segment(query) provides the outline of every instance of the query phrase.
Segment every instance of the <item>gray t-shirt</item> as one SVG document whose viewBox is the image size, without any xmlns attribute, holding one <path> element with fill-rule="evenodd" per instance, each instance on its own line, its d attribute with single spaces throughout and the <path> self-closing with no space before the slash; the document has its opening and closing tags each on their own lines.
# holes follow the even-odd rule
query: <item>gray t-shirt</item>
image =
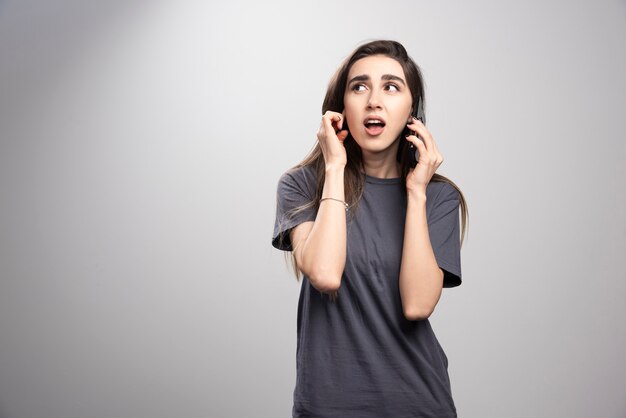
<svg viewBox="0 0 626 418">
<path fill-rule="evenodd" d="M 428 320 L 410 321 L 404 318 L 399 291 L 399 277 L 406 211 L 406 188 L 400 178 L 383 179 L 366 176 L 363 195 L 354 218 L 347 216 L 347 259 L 337 300 L 333 301 L 313 287 L 305 275 L 302 282 L 298 306 L 297 324 L 296 385 L 293 395 L 293 417 L 364 418 L 457 417 L 447 369 L 448 360 L 434 333 Z M 456 189 L 447 183 L 430 181 L 426 189 L 427 201 L 426 206 L 430 240 L 438 264 L 444 271 L 444 287 L 459 286 L 461 281 L 459 218 L 459 195 Z M 315 220 L 317 209 L 309 209 L 290 219 L 288 211 L 313 199 L 315 192 L 315 174 L 311 167 L 292 169 L 281 176 L 278 184 L 276 217 L 272 243 L 278 249 L 290 251 L 289 231 L 302 222 Z"/>
</svg>

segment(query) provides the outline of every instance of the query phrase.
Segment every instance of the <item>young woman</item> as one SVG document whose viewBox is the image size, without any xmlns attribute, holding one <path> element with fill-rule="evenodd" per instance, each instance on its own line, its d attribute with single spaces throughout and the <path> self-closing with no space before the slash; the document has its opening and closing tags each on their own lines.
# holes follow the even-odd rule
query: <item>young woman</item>
<svg viewBox="0 0 626 418">
<path fill-rule="evenodd" d="M 330 82 L 322 108 L 323 114 L 314 149 L 305 160 L 281 176 L 278 185 L 276 218 L 272 243 L 275 248 L 291 252 L 297 278 L 303 275 L 297 317 L 297 374 L 293 408 L 293 417 L 379 418 L 384 417 L 456 417 L 447 368 L 447 358 L 428 321 L 444 288 L 461 284 L 460 250 L 467 220 L 466 200 L 453 182 L 435 172 L 444 160 L 434 140 L 423 123 L 415 117 L 424 101 L 424 89 L 420 70 L 400 43 L 393 41 L 375 41 L 360 46 L 346 59 Z M 409 157 L 418 150 L 418 164 L 413 168 Z M 462 213 L 462 235 L 459 226 L 459 206 Z"/>
</svg>

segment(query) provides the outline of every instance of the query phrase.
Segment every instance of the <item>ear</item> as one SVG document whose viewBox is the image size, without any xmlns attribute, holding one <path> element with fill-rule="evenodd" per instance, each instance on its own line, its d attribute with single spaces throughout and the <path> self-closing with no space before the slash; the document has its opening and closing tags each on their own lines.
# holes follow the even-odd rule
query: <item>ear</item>
<svg viewBox="0 0 626 418">
<path fill-rule="evenodd" d="M 345 108 L 342 112 L 342 118 L 343 122 L 342 126 L 342 130 L 347 130 L 349 133 L 349 129 L 346 117 L 346 115 Z"/>
<path fill-rule="evenodd" d="M 408 116 L 407 117 L 407 122 L 409 123 L 413 121 L 413 117 L 415 113 L 414 112 L 415 109 L 413 107 L 410 111 Z"/>
</svg>

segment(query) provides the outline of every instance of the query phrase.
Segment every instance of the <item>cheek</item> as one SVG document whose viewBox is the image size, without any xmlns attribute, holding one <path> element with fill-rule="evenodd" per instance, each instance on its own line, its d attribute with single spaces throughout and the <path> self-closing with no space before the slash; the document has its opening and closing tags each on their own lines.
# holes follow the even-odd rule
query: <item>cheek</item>
<svg viewBox="0 0 626 418">
<path fill-rule="evenodd" d="M 344 109 L 344 113 L 345 121 L 348 125 L 348 129 L 351 130 L 358 127 L 360 123 L 358 114 L 355 112 L 351 111 L 351 110 L 348 104 L 347 103 Z"/>
<path fill-rule="evenodd" d="M 412 108 L 412 101 L 410 97 L 409 97 L 402 101 L 404 102 L 398 104 L 398 113 L 405 116 L 408 121 L 408 118 L 411 114 L 413 109 Z"/>
<path fill-rule="evenodd" d="M 397 119 L 398 127 L 399 131 L 402 131 L 406 126 L 412 114 L 412 110 L 413 110 L 410 104 L 406 106 L 402 106 L 398 113 L 399 118 Z"/>
<path fill-rule="evenodd" d="M 352 118 L 347 112 L 346 116 L 346 120 L 348 124 L 348 125 L 351 129 L 355 129 L 358 128 L 359 122 L 356 117 L 352 116 Z"/>
</svg>

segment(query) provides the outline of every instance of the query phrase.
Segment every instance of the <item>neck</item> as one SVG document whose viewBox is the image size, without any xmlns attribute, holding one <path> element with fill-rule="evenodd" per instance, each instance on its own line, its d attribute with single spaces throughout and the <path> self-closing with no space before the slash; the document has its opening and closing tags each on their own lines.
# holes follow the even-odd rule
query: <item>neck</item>
<svg viewBox="0 0 626 418">
<path fill-rule="evenodd" d="M 396 178 L 400 177 L 400 164 L 397 162 L 396 157 L 397 147 L 392 147 L 392 149 L 387 152 L 376 153 L 362 152 L 364 170 L 367 175 L 378 178 Z"/>
</svg>

